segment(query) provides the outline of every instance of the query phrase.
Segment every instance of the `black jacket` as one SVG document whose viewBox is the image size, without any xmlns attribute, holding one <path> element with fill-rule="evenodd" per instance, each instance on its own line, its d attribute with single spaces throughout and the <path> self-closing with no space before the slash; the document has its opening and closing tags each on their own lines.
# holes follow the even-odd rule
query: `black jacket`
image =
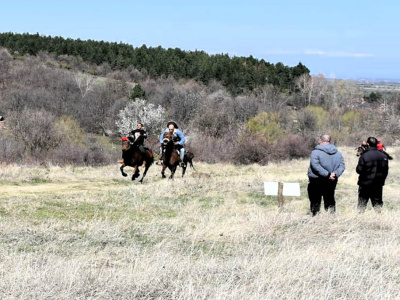
<svg viewBox="0 0 400 300">
<path fill-rule="evenodd" d="M 358 164 L 355 171 L 359 174 L 358 185 L 363 187 L 372 186 L 370 185 L 382 186 L 385 184 L 386 176 L 387 178 L 389 168 L 388 159 L 387 155 L 383 153 L 376 148 L 371 147 L 366 149 L 364 153 L 360 156 Z"/>
<path fill-rule="evenodd" d="M 145 130 L 141 129 L 142 130 L 137 129 L 130 131 L 130 138 L 131 142 L 133 142 L 138 145 L 143 145 L 144 141 L 147 137 L 147 134 Z"/>
</svg>

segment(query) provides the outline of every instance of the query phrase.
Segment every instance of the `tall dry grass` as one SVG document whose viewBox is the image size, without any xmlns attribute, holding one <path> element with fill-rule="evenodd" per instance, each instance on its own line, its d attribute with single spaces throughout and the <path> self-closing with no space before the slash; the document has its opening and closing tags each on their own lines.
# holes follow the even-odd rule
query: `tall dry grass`
<svg viewBox="0 0 400 300">
<path fill-rule="evenodd" d="M 340 148 L 346 160 L 346 171 L 340 179 L 337 190 L 337 214 L 333 216 L 324 213 L 314 218 L 308 215 L 308 199 L 306 193 L 308 159 L 258 166 L 211 165 L 196 163 L 197 172 L 190 169 L 184 179 L 177 176 L 174 181 L 161 179 L 158 166 L 152 166 L 142 186 L 121 176 L 117 165 L 97 168 L 56 167 L 34 168 L 27 166 L 0 166 L 0 299 L 399 299 L 400 279 L 400 247 L 399 163 L 396 157 L 390 164 L 390 174 L 384 190 L 384 208 L 382 214 L 376 214 L 369 205 L 365 214 L 356 214 L 357 196 L 357 177 L 354 170 L 357 162 L 353 148 Z M 279 213 L 275 197 L 263 195 L 263 181 L 301 182 L 302 196 L 285 199 L 285 209 Z"/>
</svg>

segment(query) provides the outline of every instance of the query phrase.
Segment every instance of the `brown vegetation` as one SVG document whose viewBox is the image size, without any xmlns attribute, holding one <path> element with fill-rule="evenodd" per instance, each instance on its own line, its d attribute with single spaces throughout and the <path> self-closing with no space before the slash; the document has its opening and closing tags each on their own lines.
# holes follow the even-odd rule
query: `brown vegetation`
<svg viewBox="0 0 400 300">
<path fill-rule="evenodd" d="M 150 168 L 144 184 L 134 183 L 120 175 L 118 165 L 98 167 L 49 166 L 45 168 L 11 165 L 2 165 L 0 169 L 0 187 L 3 195 L 0 204 L 0 298 L 5 299 L 367 299 L 397 299 L 399 283 L 399 220 L 400 202 L 398 197 L 399 159 L 400 150 L 391 147 L 387 150 L 396 158 L 391 162 L 388 180 L 384 188 L 384 206 L 381 214 L 376 214 L 369 205 L 364 215 L 357 215 L 357 176 L 354 170 L 357 161 L 353 147 L 339 147 L 345 158 L 346 170 L 339 180 L 337 191 L 337 211 L 335 217 L 323 212 L 314 218 L 308 215 L 308 201 L 306 193 L 308 159 L 296 159 L 262 166 L 255 164 L 243 166 L 197 163 L 198 173 L 188 169 L 188 176 L 171 181 L 161 179 L 159 165 Z M 276 197 L 263 195 L 263 181 L 301 182 L 301 197 L 285 197 L 284 209 L 279 211 Z"/>
<path fill-rule="evenodd" d="M 340 80 L 329 80 L 320 75 L 300 77 L 297 83 L 297 91 L 288 93 L 269 84 L 234 97 L 220 82 L 212 81 L 207 85 L 191 80 L 177 80 L 172 77 L 155 79 L 150 77 L 145 70 L 137 71 L 133 65 L 124 70 L 114 70 L 106 64 L 98 66 L 86 63 L 78 58 L 65 55 L 57 56 L 42 52 L 36 56 L 16 56 L 0 49 L 0 114 L 6 118 L 7 127 L 0 130 L 1 151 L 0 161 L 9 163 L 18 162 L 43 162 L 63 165 L 73 164 L 105 165 L 115 161 L 121 155 L 117 145 L 119 135 L 115 123 L 119 113 L 131 99 L 133 89 L 142 93 L 150 103 L 162 106 L 166 112 L 165 119 L 174 119 L 180 125 L 188 139 L 187 146 L 196 154 L 196 160 L 213 163 L 225 162 L 254 163 L 266 164 L 271 161 L 306 157 L 314 145 L 313 140 L 325 131 L 332 135 L 335 144 L 353 146 L 371 135 L 381 137 L 388 146 L 396 143 L 400 137 L 399 114 L 399 95 L 398 91 L 384 92 L 377 97 L 367 97 L 361 87 L 353 82 Z M 159 146 L 156 141 L 160 132 L 149 132 L 149 145 L 156 154 Z"/>
</svg>

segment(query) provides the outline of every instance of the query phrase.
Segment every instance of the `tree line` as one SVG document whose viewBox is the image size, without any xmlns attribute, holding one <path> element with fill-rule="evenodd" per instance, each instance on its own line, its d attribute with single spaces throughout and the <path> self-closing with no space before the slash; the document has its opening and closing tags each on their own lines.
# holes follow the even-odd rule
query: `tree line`
<svg viewBox="0 0 400 300">
<path fill-rule="evenodd" d="M 300 62 L 294 67 L 287 66 L 280 62 L 274 64 L 252 57 L 231 57 L 227 54 L 220 54 L 210 55 L 203 51 L 186 51 L 176 48 L 148 47 L 144 45 L 137 47 L 128 44 L 111 42 L 65 38 L 58 36 L 54 37 L 27 33 L 20 34 L 8 32 L 9 33 L 0 33 L 0 45 L 10 50 L 13 55 L 23 55 L 27 54 L 35 56 L 41 51 L 61 55 L 80 56 L 85 62 L 97 65 L 108 64 L 112 70 L 122 70 L 132 66 L 154 78 L 173 76 L 178 79 L 193 79 L 207 85 L 212 79 L 220 82 L 234 95 L 253 90 L 270 83 L 284 91 L 291 92 L 296 89 L 295 81 L 300 75 L 310 73 L 309 69 Z M 95 74 L 96 70 L 90 70 Z"/>
</svg>

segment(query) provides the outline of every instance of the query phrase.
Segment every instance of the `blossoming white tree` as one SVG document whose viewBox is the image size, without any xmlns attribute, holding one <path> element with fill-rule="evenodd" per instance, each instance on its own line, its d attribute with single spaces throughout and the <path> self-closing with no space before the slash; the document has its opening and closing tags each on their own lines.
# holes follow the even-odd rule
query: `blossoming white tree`
<svg viewBox="0 0 400 300">
<path fill-rule="evenodd" d="M 121 134 L 126 135 L 130 131 L 136 128 L 138 122 L 142 123 L 146 130 L 149 135 L 156 135 L 162 130 L 165 125 L 164 108 L 160 104 L 157 108 L 154 104 L 149 103 L 145 100 L 137 98 L 135 100 L 128 103 L 124 109 L 119 111 L 118 117 L 119 117 L 116 123 L 118 130 Z"/>
</svg>

